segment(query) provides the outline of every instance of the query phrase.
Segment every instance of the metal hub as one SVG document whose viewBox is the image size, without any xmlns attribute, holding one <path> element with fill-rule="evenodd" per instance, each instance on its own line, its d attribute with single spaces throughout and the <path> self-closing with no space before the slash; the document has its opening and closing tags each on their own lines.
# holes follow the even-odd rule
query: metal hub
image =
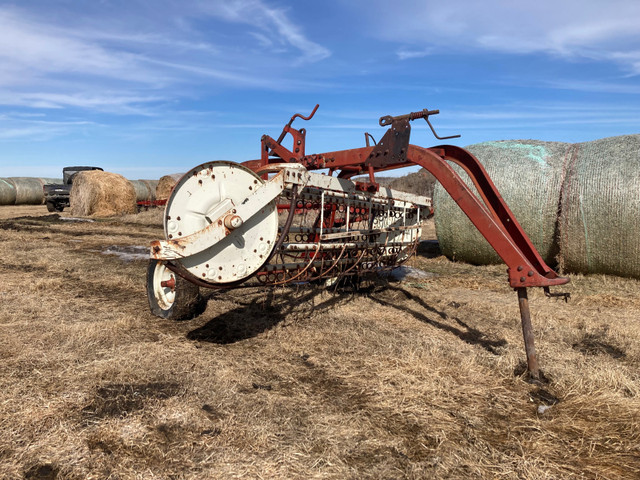
<svg viewBox="0 0 640 480">
<path fill-rule="evenodd" d="M 156 263 L 153 279 L 153 291 L 159 307 L 163 310 L 169 310 L 175 301 L 175 274 L 162 263 Z"/>
</svg>

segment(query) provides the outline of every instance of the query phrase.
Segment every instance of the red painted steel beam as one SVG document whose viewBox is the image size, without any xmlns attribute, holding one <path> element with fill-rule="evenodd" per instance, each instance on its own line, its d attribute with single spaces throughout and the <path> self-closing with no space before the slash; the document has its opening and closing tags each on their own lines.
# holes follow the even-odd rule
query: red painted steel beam
<svg viewBox="0 0 640 480">
<path fill-rule="evenodd" d="M 308 155 L 290 151 L 268 136 L 263 136 L 262 143 L 263 154 L 261 159 L 243 162 L 248 168 L 256 170 L 267 163 L 298 162 L 310 170 L 329 168 L 343 178 L 347 178 L 364 173 L 379 172 L 404 167 L 413 164 L 421 166 L 432 173 L 508 266 L 509 282 L 513 288 L 546 287 L 565 284 L 570 280 L 559 276 L 545 263 L 504 201 L 484 168 L 475 156 L 463 148 L 448 145 L 426 148 L 408 144 L 409 125 L 407 120 L 389 130 L 377 146 L 366 147 Z M 452 162 L 464 169 L 477 189 L 480 199 L 474 194 L 448 162 Z M 393 136 L 404 135 L 406 143 L 393 145 Z M 282 158 L 267 156 L 270 151 L 275 153 Z M 384 141 L 385 147 L 380 148 Z"/>
<path fill-rule="evenodd" d="M 474 156 L 465 150 L 458 147 L 435 147 L 445 151 L 445 158 L 441 157 L 429 149 L 410 145 L 408 155 L 411 162 L 423 167 L 433 174 L 474 225 L 490 244 L 507 265 L 510 285 L 515 288 L 528 287 L 545 287 L 566 284 L 570 279 L 558 276 L 551 268 L 546 265 L 504 201 L 500 196 L 485 170 Z M 479 200 L 445 159 L 462 165 L 471 177 L 486 205 Z"/>
</svg>

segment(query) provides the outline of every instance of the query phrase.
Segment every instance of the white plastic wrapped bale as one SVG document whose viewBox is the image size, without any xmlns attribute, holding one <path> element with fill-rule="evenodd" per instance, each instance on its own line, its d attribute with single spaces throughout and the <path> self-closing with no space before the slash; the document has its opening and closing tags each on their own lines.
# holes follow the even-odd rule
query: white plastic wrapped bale
<svg viewBox="0 0 640 480">
<path fill-rule="evenodd" d="M 134 188 L 136 195 L 136 201 L 152 201 L 156 199 L 156 188 L 158 181 L 154 180 L 143 180 L 130 180 L 130 182 Z"/>
<path fill-rule="evenodd" d="M 529 140 L 509 140 L 481 143 L 466 147 L 484 166 L 499 192 L 544 260 L 551 265 L 555 265 L 558 248 L 556 241 L 558 208 L 563 177 L 563 167 L 572 145 L 566 143 Z M 502 262 L 493 249 L 440 184 L 437 183 L 434 194 L 435 225 L 441 251 L 450 258 L 476 264 L 489 264 Z M 453 167 L 477 195 L 477 192 L 466 174 L 460 167 Z"/>
<path fill-rule="evenodd" d="M 44 194 L 43 187 L 44 183 L 40 178 L 30 177 L 10 177 L 6 180 L 14 185 L 16 193 L 15 205 L 39 205 L 44 203 Z"/>
<path fill-rule="evenodd" d="M 610 274 L 640 278 L 640 135 L 635 134 L 608 138 L 574 145 L 568 166 L 562 195 L 559 238 L 560 250 L 560 262 L 566 271 L 573 272 Z"/>
<path fill-rule="evenodd" d="M 14 184 L 7 178 L 0 178 L 0 205 L 15 205 L 16 197 L 16 189 Z"/>
</svg>

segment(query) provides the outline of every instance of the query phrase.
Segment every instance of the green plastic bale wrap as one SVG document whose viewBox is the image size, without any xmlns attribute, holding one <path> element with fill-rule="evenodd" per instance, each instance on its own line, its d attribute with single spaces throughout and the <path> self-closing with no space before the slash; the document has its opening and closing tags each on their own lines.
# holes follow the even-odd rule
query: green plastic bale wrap
<svg viewBox="0 0 640 480">
<path fill-rule="evenodd" d="M 558 249 L 555 239 L 557 226 L 558 208 L 562 183 L 563 166 L 566 157 L 571 150 L 571 144 L 530 140 L 509 140 L 481 143 L 466 147 L 482 163 L 501 195 L 544 260 L 550 265 L 554 265 Z M 435 225 L 441 251 L 449 258 L 475 264 L 492 264 L 503 262 L 493 249 L 440 184 L 436 183 L 434 194 Z M 457 166 L 453 167 L 477 196 L 477 191 L 464 171 Z"/>
<path fill-rule="evenodd" d="M 5 178 L 0 178 L 0 205 L 14 205 L 16 200 L 16 189 L 13 183 L 9 179 Z"/>
<path fill-rule="evenodd" d="M 561 205 L 560 228 L 560 263 L 566 271 L 572 272 L 612 274 L 622 276 L 640 277 L 640 135 L 624 135 L 575 145 L 568 165 Z"/>
<path fill-rule="evenodd" d="M 13 184 L 16 190 L 16 194 L 15 205 L 38 205 L 43 203 L 44 201 L 43 181 L 39 178 L 31 177 L 8 177 L 6 180 Z"/>
</svg>

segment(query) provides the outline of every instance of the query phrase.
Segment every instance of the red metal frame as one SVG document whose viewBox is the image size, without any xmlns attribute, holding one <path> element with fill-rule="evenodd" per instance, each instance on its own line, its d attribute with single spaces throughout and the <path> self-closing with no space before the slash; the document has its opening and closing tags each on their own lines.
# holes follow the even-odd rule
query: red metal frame
<svg viewBox="0 0 640 480">
<path fill-rule="evenodd" d="M 391 126 L 377 145 L 311 155 L 305 155 L 305 129 L 296 130 L 290 126 L 296 116 L 309 120 L 317 110 L 317 106 L 309 117 L 294 115 L 277 141 L 265 134 L 262 138 L 262 150 L 261 159 L 244 162 L 245 166 L 257 170 L 267 164 L 288 162 L 301 164 L 310 170 L 325 169 L 341 178 L 349 178 L 356 175 L 369 174 L 369 182 L 356 182 L 362 190 L 377 191 L 378 185 L 375 181 L 375 173 L 405 167 L 413 164 L 421 166 L 432 173 L 508 266 L 509 283 L 513 288 L 548 287 L 567 283 L 569 279 L 557 275 L 543 260 L 503 199 L 478 159 L 465 149 L 449 145 L 426 148 L 409 144 L 410 121 L 419 118 L 427 118 L 439 111 L 424 111 L 396 117 L 381 117 L 380 124 Z M 456 163 L 467 173 L 479 193 L 480 199 L 469 188 L 448 162 Z M 281 144 L 287 133 L 293 137 L 293 149 L 289 150 Z"/>
<path fill-rule="evenodd" d="M 375 181 L 375 173 L 412 165 L 420 165 L 434 175 L 479 231 L 508 266 L 509 284 L 517 291 L 518 295 L 529 377 L 534 381 L 539 381 L 540 377 L 526 287 L 543 287 L 547 296 L 563 296 L 567 299 L 569 294 L 549 294 L 549 286 L 567 284 L 570 279 L 559 276 L 544 262 L 513 214 L 500 195 L 486 171 L 477 158 L 465 149 L 449 145 L 425 148 L 409 144 L 410 130 L 410 121 L 424 118 L 437 139 L 453 138 L 437 136 L 428 116 L 438 114 L 438 110 L 425 110 L 395 117 L 387 116 L 380 118 L 380 125 L 390 127 L 380 141 L 372 147 L 369 143 L 369 134 L 365 133 L 367 147 L 310 155 L 305 154 L 305 130 L 290 128 L 296 116 L 307 120 L 314 116 L 317 106 L 307 118 L 297 114 L 290 118 L 277 141 L 266 135 L 262 137 L 262 148 L 260 160 L 247 161 L 244 165 L 254 170 L 271 163 L 293 162 L 302 164 L 309 170 L 328 169 L 330 175 L 346 178 L 368 173 L 368 182 L 355 182 L 358 189 L 375 192 L 380 188 Z M 480 198 L 474 194 L 448 162 L 457 164 L 467 173 L 479 194 Z M 282 141 L 288 133 L 294 138 L 292 150 L 282 147 Z"/>
</svg>

